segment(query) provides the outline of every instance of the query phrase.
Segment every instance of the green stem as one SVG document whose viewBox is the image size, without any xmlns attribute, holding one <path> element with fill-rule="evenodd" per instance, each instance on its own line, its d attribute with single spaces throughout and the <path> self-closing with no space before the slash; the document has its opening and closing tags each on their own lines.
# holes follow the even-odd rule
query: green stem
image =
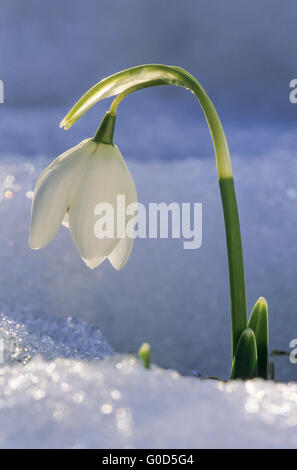
<svg viewBox="0 0 297 470">
<path fill-rule="evenodd" d="M 216 164 L 224 216 L 228 259 L 231 317 L 232 347 L 232 357 L 234 357 L 235 350 L 240 337 L 247 325 L 246 294 L 244 268 L 239 217 L 235 192 L 230 154 L 222 125 L 218 115 L 213 104 L 204 90 L 195 78 L 187 74 L 186 80 L 189 82 L 188 86 L 194 93 L 202 107 L 211 133 L 216 157 Z M 120 102 L 131 93 L 139 89 L 139 85 L 135 85 L 121 93 L 115 98 L 109 110 L 115 113 Z"/>
<path fill-rule="evenodd" d="M 145 88 L 147 88 L 153 86 L 162 85 L 166 85 L 163 80 L 151 80 L 146 82 L 146 83 L 141 85 L 141 88 L 140 87 L 139 85 L 135 85 L 125 90 L 116 97 L 111 104 L 109 112 L 116 113 L 117 109 L 118 106 L 123 99 L 132 93 L 138 90 Z"/>
<path fill-rule="evenodd" d="M 236 200 L 233 178 L 220 178 L 219 181 L 225 224 L 226 239 L 228 258 L 230 295 L 231 311 L 232 348 L 232 357 L 234 357 L 235 350 L 239 339 L 247 324 L 246 307 L 246 297 L 245 286 L 244 265 L 242 251 L 240 228 L 239 218 Z"/>
<path fill-rule="evenodd" d="M 196 83 L 193 90 L 203 109 L 212 137 L 216 158 L 216 162 L 224 216 L 228 259 L 231 317 L 232 345 L 232 357 L 234 357 L 235 349 L 239 339 L 246 327 L 247 323 L 246 297 L 244 267 L 239 217 L 235 192 L 230 155 L 223 128 L 218 115 L 213 104 L 204 90 L 195 79 Z"/>
<path fill-rule="evenodd" d="M 170 85 L 181 86 L 191 91 L 197 98 L 204 112 L 211 134 L 215 151 L 217 171 L 221 193 L 225 224 L 228 259 L 231 306 L 232 356 L 234 356 L 236 345 L 247 324 L 245 283 L 239 218 L 233 180 L 232 167 L 227 143 L 221 122 L 213 104 L 199 82 L 188 72 L 178 67 L 159 64 L 146 64 L 119 72 L 102 80 L 85 93 L 60 123 L 61 127 L 69 128 L 91 107 L 100 100 L 112 96 L 117 96 L 110 108 L 111 112 L 115 113 L 118 105 L 128 94 L 146 87 L 161 85 Z"/>
</svg>

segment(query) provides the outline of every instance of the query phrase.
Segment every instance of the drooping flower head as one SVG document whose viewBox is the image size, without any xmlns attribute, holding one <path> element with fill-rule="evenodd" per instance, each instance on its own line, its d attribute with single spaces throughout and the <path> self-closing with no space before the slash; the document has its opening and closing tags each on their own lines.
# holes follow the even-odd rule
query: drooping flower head
<svg viewBox="0 0 297 470">
<path fill-rule="evenodd" d="M 86 139 L 75 147 L 68 150 L 52 162 L 41 174 L 36 184 L 32 205 L 31 216 L 30 245 L 31 249 L 38 249 L 47 245 L 56 235 L 61 224 L 69 228 L 72 239 L 80 255 L 89 268 L 94 269 L 107 258 L 115 268 L 119 270 L 126 264 L 133 246 L 133 239 L 115 229 L 113 237 L 98 238 L 94 229 L 98 216 L 95 209 L 102 202 L 109 204 L 114 208 L 114 216 L 117 217 L 117 195 L 125 196 L 126 205 L 137 202 L 137 195 L 133 179 L 118 148 L 114 145 L 112 139 L 115 121 L 115 115 L 107 113 L 100 126 L 96 135 L 93 139 Z"/>
</svg>

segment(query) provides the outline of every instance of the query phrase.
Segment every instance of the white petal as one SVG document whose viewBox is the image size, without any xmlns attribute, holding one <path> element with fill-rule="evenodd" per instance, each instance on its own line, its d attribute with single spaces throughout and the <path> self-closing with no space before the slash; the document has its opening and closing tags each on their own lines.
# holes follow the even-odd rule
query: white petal
<svg viewBox="0 0 297 470">
<path fill-rule="evenodd" d="M 69 211 L 67 210 L 64 216 L 62 221 L 62 225 L 69 229 Z"/>
<path fill-rule="evenodd" d="M 96 151 L 89 159 L 88 166 L 83 179 L 77 192 L 70 206 L 69 219 L 71 236 L 75 245 L 81 256 L 88 266 L 93 268 L 99 265 L 115 248 L 120 239 L 117 236 L 116 227 L 112 237 L 97 238 L 95 234 L 95 224 L 99 217 L 95 212 L 95 207 L 100 203 L 105 202 L 111 204 L 114 209 L 115 218 L 116 220 L 117 199 L 117 195 L 125 195 L 126 201 L 126 206 L 132 202 L 137 202 L 137 196 L 134 182 L 119 151 L 115 146 L 103 144 L 99 144 Z"/>
<path fill-rule="evenodd" d="M 69 204 L 83 174 L 84 168 L 88 160 L 87 156 L 94 150 L 94 143 L 87 139 L 75 147 L 70 149 L 55 160 L 44 170 L 37 181 L 34 193 L 31 212 L 30 247 L 34 249 L 38 249 L 43 247 L 49 243 L 55 236 L 60 226 Z"/>
<path fill-rule="evenodd" d="M 112 265 L 115 269 L 120 270 L 124 267 L 128 260 L 133 247 L 133 243 L 134 241 L 133 239 L 126 236 L 126 237 L 121 239 L 118 243 L 115 248 L 108 257 L 109 260 Z"/>
<path fill-rule="evenodd" d="M 106 258 L 105 256 L 100 257 L 98 256 L 91 259 L 83 258 L 82 258 L 86 265 L 91 269 L 93 269 L 99 266 Z"/>
</svg>

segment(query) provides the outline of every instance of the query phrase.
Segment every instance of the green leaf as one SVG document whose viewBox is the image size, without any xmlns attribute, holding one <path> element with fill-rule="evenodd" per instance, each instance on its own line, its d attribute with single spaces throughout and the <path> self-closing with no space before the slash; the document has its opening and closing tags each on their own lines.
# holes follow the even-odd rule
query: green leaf
<svg viewBox="0 0 297 470">
<path fill-rule="evenodd" d="M 246 328 L 241 335 L 237 345 L 232 365 L 230 379 L 244 379 L 242 380 L 251 379 L 257 377 L 258 371 L 257 351 L 256 340 L 255 335 L 252 329 Z"/>
<path fill-rule="evenodd" d="M 213 104 L 203 88 L 197 80 L 189 73 L 181 68 L 173 66 L 168 66 L 161 64 L 145 64 L 121 71 L 106 78 L 97 83 L 82 96 L 72 108 L 61 122 L 59 126 L 68 129 L 89 109 L 96 103 L 105 98 L 118 95 L 118 97 L 115 101 L 115 109 L 110 108 L 112 112 L 116 112 L 117 100 L 121 101 L 122 98 L 133 92 L 143 88 L 160 85 L 170 85 L 181 86 L 189 90 L 196 96 L 202 107 L 210 129 L 216 153 L 217 161 L 217 166 L 219 178 L 232 177 L 232 169 L 229 151 L 224 132 L 219 117 Z"/>
<path fill-rule="evenodd" d="M 143 65 L 124 70 L 105 78 L 95 85 L 82 96 L 60 123 L 60 127 L 70 128 L 84 113 L 100 100 L 126 92 L 130 92 L 152 86 L 163 85 L 169 85 L 184 86 L 185 78 L 189 80 L 190 74 L 176 68 L 159 64 L 151 64 L 147 65 Z"/>
<path fill-rule="evenodd" d="M 144 366 L 144 368 L 149 369 L 151 364 L 150 345 L 147 343 L 143 343 L 140 348 L 138 352 L 138 355 L 142 362 Z"/>
<path fill-rule="evenodd" d="M 268 355 L 268 310 L 267 303 L 264 297 L 260 297 L 257 301 L 253 309 L 247 326 L 253 330 L 256 338 L 257 349 L 258 359 L 258 369 L 259 377 L 262 377 L 263 379 L 267 379 Z"/>
</svg>

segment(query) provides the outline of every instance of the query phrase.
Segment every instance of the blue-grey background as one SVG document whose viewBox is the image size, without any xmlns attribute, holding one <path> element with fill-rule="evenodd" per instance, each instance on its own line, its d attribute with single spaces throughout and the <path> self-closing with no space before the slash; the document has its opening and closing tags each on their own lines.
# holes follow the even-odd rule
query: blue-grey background
<svg viewBox="0 0 297 470">
<path fill-rule="evenodd" d="M 296 29 L 297 7 L 295 0 L 264 0 L 247 2 L 243 0 L 187 0 L 183 1 L 103 0 L 68 0 L 45 2 L 34 0 L 1 0 L 1 37 L 0 43 L 1 53 L 0 73 L 5 85 L 5 107 L 1 107 L 0 112 L 6 116 L 0 123 L 2 149 L 18 151 L 20 142 L 13 138 L 13 127 L 18 126 L 23 151 L 31 155 L 42 151 L 53 153 L 94 132 L 108 103 L 100 103 L 90 112 L 68 133 L 60 131 L 57 124 L 72 105 L 89 87 L 104 77 L 121 69 L 150 62 L 179 65 L 192 72 L 202 83 L 214 101 L 226 127 L 227 135 L 233 124 L 240 128 L 242 132 L 233 134 L 230 144 L 231 150 L 262 153 L 264 148 L 291 144 L 292 137 L 289 131 L 296 128 L 296 108 L 289 103 L 289 81 L 296 76 Z M 183 90 L 162 87 L 143 91 L 127 100 L 120 108 L 121 120 L 118 126 L 118 142 L 123 145 L 131 157 L 141 159 L 155 157 L 170 158 L 182 158 L 188 153 L 203 156 L 210 150 L 210 140 L 200 111 L 194 99 Z M 35 122 L 31 112 L 38 109 L 42 112 Z M 198 140 L 194 133 L 198 125 L 201 127 Z M 18 119 L 13 113 L 18 108 Z M 265 128 L 258 128 L 265 122 Z"/>
<path fill-rule="evenodd" d="M 99 103 L 66 132 L 57 126 L 72 105 L 88 88 L 107 75 L 138 64 L 156 62 L 184 67 L 198 78 L 213 100 L 222 119 L 233 159 L 242 225 L 247 274 L 248 304 L 249 310 L 259 295 L 267 295 L 270 309 L 271 347 L 288 349 L 289 340 L 297 336 L 296 243 L 297 236 L 296 131 L 297 106 L 289 102 L 289 81 L 297 76 L 296 20 L 297 6 L 295 0 L 263 0 L 247 2 L 242 0 L 163 0 L 96 0 L 72 1 L 1 0 L 0 21 L 0 79 L 4 81 L 5 103 L 0 105 L 0 185 L 1 247 L 0 298 L 12 309 L 27 309 L 43 315 L 67 316 L 76 315 L 92 320 L 100 327 L 118 351 L 136 350 L 142 340 L 151 341 L 155 362 L 189 373 L 193 368 L 203 374 L 226 375 L 230 360 L 229 349 L 228 285 L 223 223 L 211 141 L 201 110 L 192 95 L 179 88 L 165 87 L 144 90 L 131 96 L 120 105 L 116 133 L 116 142 L 127 159 L 136 182 L 140 201 L 197 201 L 203 203 L 203 246 L 197 252 L 185 252 L 176 241 L 137 240 L 129 264 L 120 274 L 105 264 L 92 272 L 83 265 L 73 247 L 67 230 L 63 229 L 46 249 L 32 253 L 27 246 L 30 201 L 25 197 L 26 191 L 33 189 L 39 171 L 52 159 L 81 140 L 93 134 L 109 105 L 108 101 Z M 1 198 L 8 187 L 16 193 L 12 201 Z M 15 183 L 9 187 L 9 175 L 15 175 Z"/>
</svg>

